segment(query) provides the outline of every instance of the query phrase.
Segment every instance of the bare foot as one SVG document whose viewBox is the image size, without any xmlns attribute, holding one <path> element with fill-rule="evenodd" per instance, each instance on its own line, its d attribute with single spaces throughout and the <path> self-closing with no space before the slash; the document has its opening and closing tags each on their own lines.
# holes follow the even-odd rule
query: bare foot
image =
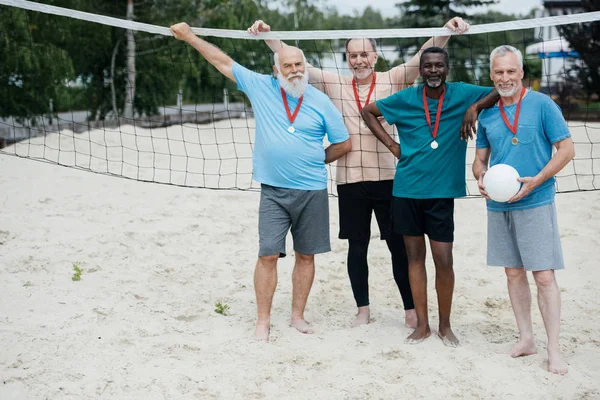
<svg viewBox="0 0 600 400">
<path fill-rule="evenodd" d="M 358 312 L 357 312 L 355 321 L 352 323 L 351 327 L 353 328 L 357 327 L 361 325 L 368 324 L 370 321 L 370 311 L 369 306 L 358 307 Z"/>
<path fill-rule="evenodd" d="M 308 323 L 304 319 L 300 318 L 296 319 L 292 319 L 290 326 L 295 328 L 296 329 L 300 332 L 306 334 L 313 334 L 314 332 L 310 327 Z"/>
<path fill-rule="evenodd" d="M 263 341 L 269 341 L 270 326 L 270 322 L 268 321 L 265 322 L 261 321 L 257 321 L 256 323 L 256 327 L 254 337 L 256 340 Z"/>
<path fill-rule="evenodd" d="M 409 310 L 405 310 L 405 325 L 407 328 L 416 329 L 417 325 L 417 320 L 416 311 L 413 309 Z"/>
<path fill-rule="evenodd" d="M 519 357 L 532 355 L 538 353 L 533 339 L 521 339 L 508 353 L 509 356 L 515 358 Z"/>
<path fill-rule="evenodd" d="M 443 328 L 439 327 L 438 337 L 442 340 L 443 344 L 449 347 L 458 347 L 459 345 L 459 340 L 454 334 L 451 328 L 449 327 Z"/>
<path fill-rule="evenodd" d="M 548 348 L 548 371 L 555 374 L 564 375 L 568 374 L 568 364 L 563 360 L 559 349 L 552 349 Z"/>
<path fill-rule="evenodd" d="M 419 328 L 417 327 L 413 333 L 405 339 L 405 343 L 410 344 L 418 344 L 422 342 L 431 335 L 431 331 L 428 325 L 427 326 L 423 328 Z"/>
</svg>

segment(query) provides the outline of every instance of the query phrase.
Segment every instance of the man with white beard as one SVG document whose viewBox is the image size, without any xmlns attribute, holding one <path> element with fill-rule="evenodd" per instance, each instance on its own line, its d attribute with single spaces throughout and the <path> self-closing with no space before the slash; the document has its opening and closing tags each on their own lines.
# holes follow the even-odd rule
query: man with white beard
<svg viewBox="0 0 600 400">
<path fill-rule="evenodd" d="M 422 51 L 434 45 L 442 47 L 449 41 L 450 35 L 430 38 L 410 60 L 387 71 L 375 72 L 378 55 L 376 40 L 357 38 L 347 40 L 345 45 L 347 65 L 352 74 L 348 76 L 308 65 L 309 82 L 329 96 L 343 115 L 352 143 L 352 150 L 337 161 L 336 174 L 339 214 L 339 238 L 348 240 L 347 267 L 350 283 L 358 311 L 351 326 L 356 327 L 371 322 L 369 287 L 369 267 L 367 259 L 371 236 L 371 219 L 374 212 L 379 227 L 380 239 L 385 241 L 390 252 L 393 276 L 404 306 L 404 324 L 411 329 L 416 327 L 416 315 L 408 275 L 408 263 L 402 236 L 394 234 L 390 227 L 390 208 L 396 161 L 394 157 L 372 134 L 360 116 L 361 109 L 370 103 L 389 96 L 410 86 L 419 77 L 419 62 Z M 443 27 L 460 35 L 469 29 L 469 24 L 459 17 L 453 17 Z M 270 25 L 258 19 L 247 31 L 254 35 L 271 31 Z M 284 42 L 277 40 L 266 40 L 267 45 L 274 51 L 286 46 Z M 385 129 L 391 136 L 395 134 L 394 127 L 382 121 Z M 476 112 L 472 112 L 471 119 L 476 120 Z"/>
<path fill-rule="evenodd" d="M 239 65 L 218 48 L 197 37 L 186 23 L 179 23 L 170 27 L 175 38 L 185 41 L 196 49 L 225 76 L 237 83 L 239 89 L 245 93 L 251 102 L 256 121 L 256 134 L 253 158 L 253 178 L 262 184 L 259 211 L 259 255 L 254 274 L 254 281 L 257 305 L 257 315 L 255 339 L 269 340 L 271 304 L 277 283 L 277 260 L 286 254 L 285 238 L 291 227 L 295 253 L 295 264 L 292 276 L 293 290 L 291 326 L 303 333 L 314 333 L 304 317 L 304 311 L 315 273 L 314 255 L 330 251 L 329 216 L 326 163 L 331 163 L 351 150 L 351 143 L 342 116 L 326 95 L 309 85 L 305 71 L 306 61 L 301 50 L 294 47 L 287 47 L 275 53 L 273 69 L 277 77 L 255 73 Z M 325 134 L 331 146 L 323 147 Z"/>
<path fill-rule="evenodd" d="M 497 105 L 482 112 L 479 119 L 473 174 L 478 181 L 480 193 L 487 198 L 488 220 L 487 265 L 504 267 L 508 283 L 508 291 L 519 331 L 519 341 L 508 353 L 512 358 L 536 354 L 531 316 L 531 294 L 526 271 L 532 271 L 538 292 L 538 304 L 547 333 L 548 371 L 562 375 L 568 373 L 568 367 L 561 355 L 559 343 L 561 296 L 555 277 L 554 270 L 565 269 L 554 201 L 555 191 L 555 176 L 574 156 L 574 145 L 567 125 L 557 104 L 546 95 L 526 89 L 522 86 L 523 70 L 522 52 L 511 46 L 503 45 L 493 50 L 490 56 L 490 76 L 501 97 Z M 483 178 L 488 167 L 488 163 L 492 166 L 498 164 L 509 164 L 518 171 L 522 185 L 518 193 L 506 203 L 500 203 L 490 200 L 483 184 Z M 553 156 L 553 146 L 557 150 Z"/>
</svg>

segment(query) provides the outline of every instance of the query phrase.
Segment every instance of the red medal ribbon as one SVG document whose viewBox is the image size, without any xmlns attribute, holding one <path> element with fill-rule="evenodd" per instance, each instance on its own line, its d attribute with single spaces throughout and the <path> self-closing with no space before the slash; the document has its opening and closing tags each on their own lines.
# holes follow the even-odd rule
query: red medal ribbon
<svg viewBox="0 0 600 400">
<path fill-rule="evenodd" d="M 287 114 L 287 115 L 291 125 L 294 121 L 300 109 L 303 99 L 303 95 L 300 97 L 297 105 L 293 114 L 291 114 L 287 99 L 285 92 L 283 88 L 280 88 L 282 97 Z"/>
<path fill-rule="evenodd" d="M 499 106 L 500 112 L 504 121 L 506 125 L 514 135 L 516 135 L 518 124 L 519 115 L 520 113 L 521 101 L 526 91 L 525 87 L 523 87 L 521 91 L 521 94 L 517 105 L 515 117 L 514 121 L 514 125 L 510 124 L 506 115 L 503 109 L 503 105 L 502 98 L 500 98 L 499 102 Z"/>
<path fill-rule="evenodd" d="M 436 114 L 436 118 L 434 128 L 432 128 L 431 122 L 426 93 L 426 88 L 424 85 L 423 90 L 423 99 L 425 114 L 426 119 L 431 131 L 432 135 L 435 141 L 437 135 L 441 114 L 445 92 L 445 88 L 440 96 L 437 110 Z"/>
<path fill-rule="evenodd" d="M 362 111 L 363 107 L 360 101 L 357 87 L 357 83 L 355 78 L 353 78 L 352 83 L 353 87 L 354 95 L 359 111 L 359 112 Z M 376 79 L 376 74 L 377 73 L 373 72 L 373 76 L 366 101 L 364 105 L 365 107 L 369 104 L 370 100 L 370 98 L 374 90 Z"/>
</svg>

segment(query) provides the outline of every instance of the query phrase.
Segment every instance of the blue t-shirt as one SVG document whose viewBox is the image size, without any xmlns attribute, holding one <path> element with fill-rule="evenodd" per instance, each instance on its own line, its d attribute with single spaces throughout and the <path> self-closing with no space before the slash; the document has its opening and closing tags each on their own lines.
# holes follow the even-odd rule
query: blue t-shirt
<svg viewBox="0 0 600 400">
<path fill-rule="evenodd" d="M 503 120 L 498 105 L 480 112 L 476 144 L 477 148 L 491 148 L 490 166 L 498 164 L 507 164 L 513 166 L 518 172 L 521 177 L 532 177 L 538 174 L 546 165 L 552 157 L 552 144 L 567 138 L 571 136 L 559 106 L 552 99 L 545 95 L 534 91 L 529 91 L 522 100 L 516 136 L 518 140 L 517 146 L 510 143 L 514 136 Z M 503 211 L 527 209 L 553 203 L 555 194 L 555 180 L 553 176 L 522 199 L 514 203 L 501 203 L 493 201 L 487 201 L 488 211 Z M 514 120 L 517 104 L 503 107 L 509 123 L 514 124 Z"/>
<path fill-rule="evenodd" d="M 344 142 L 349 136 L 341 114 L 326 95 L 308 84 L 299 112 L 293 122 L 294 134 L 288 131 L 290 124 L 281 94 L 279 82 L 273 77 L 253 72 L 234 62 L 233 72 L 238 88 L 246 94 L 252 105 L 256 122 L 256 134 L 253 158 L 253 175 L 255 180 L 264 184 L 284 188 L 306 190 L 321 190 L 327 188 L 327 171 L 325 165 L 325 153 L 323 141 L 326 133 L 329 142 L 333 144 Z M 286 95 L 290 111 L 293 115 L 299 99 Z"/>
<path fill-rule="evenodd" d="M 401 155 L 398 161 L 393 186 L 393 196 L 418 199 L 435 198 L 452 198 L 466 196 L 465 163 L 467 143 L 460 138 L 460 128 L 467 109 L 470 105 L 486 96 L 493 89 L 462 83 L 453 83 L 447 82 L 436 140 L 438 144 L 437 150 L 431 147 L 433 136 L 425 116 L 423 97 L 424 86 L 410 87 L 384 99 L 377 101 L 377 106 L 388 123 L 396 125 L 401 147 Z M 427 98 L 432 128 L 435 124 L 436 114 L 439 100 Z"/>
</svg>

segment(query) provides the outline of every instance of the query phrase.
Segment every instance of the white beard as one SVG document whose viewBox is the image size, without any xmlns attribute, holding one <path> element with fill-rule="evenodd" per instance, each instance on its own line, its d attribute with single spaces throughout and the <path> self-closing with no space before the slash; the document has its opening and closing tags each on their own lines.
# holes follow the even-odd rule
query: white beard
<svg viewBox="0 0 600 400">
<path fill-rule="evenodd" d="M 361 79 L 361 80 L 366 78 L 372 73 L 372 69 L 368 68 L 364 68 L 366 69 L 358 70 L 354 70 L 354 75 L 356 79 Z"/>
<path fill-rule="evenodd" d="M 295 73 L 290 73 L 287 79 L 283 77 L 280 73 L 277 73 L 277 78 L 280 85 L 286 93 L 295 98 L 301 97 L 304 93 L 308 85 L 308 75 L 299 72 Z M 299 76 L 300 80 L 296 79 L 292 81 L 288 80 L 295 76 Z"/>
<path fill-rule="evenodd" d="M 508 90 L 502 90 L 497 86 L 496 88 L 498 92 L 501 97 L 509 97 L 513 96 L 517 93 L 518 87 L 516 84 L 512 89 Z"/>
<path fill-rule="evenodd" d="M 427 86 L 432 88 L 436 88 L 442 85 L 442 80 L 441 79 L 437 79 L 433 80 L 434 81 L 428 79 L 426 83 L 427 83 Z"/>
</svg>

